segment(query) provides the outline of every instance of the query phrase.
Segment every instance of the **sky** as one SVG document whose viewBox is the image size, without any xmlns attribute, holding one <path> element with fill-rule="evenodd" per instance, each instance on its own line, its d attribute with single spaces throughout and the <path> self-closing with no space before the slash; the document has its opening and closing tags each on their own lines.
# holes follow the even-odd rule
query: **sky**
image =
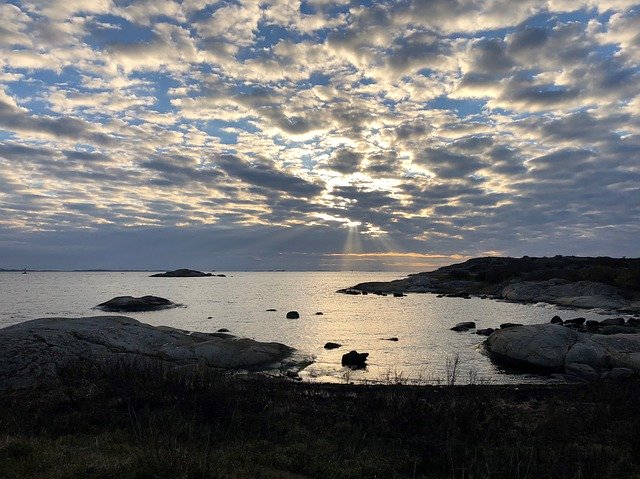
<svg viewBox="0 0 640 479">
<path fill-rule="evenodd" d="M 0 12 L 0 268 L 90 268 L 259 270 L 289 269 L 422 271 L 481 255 L 552 256 L 557 254 L 639 256 L 640 250 L 640 2 L 623 0 L 396 0 L 226 0 L 220 1 L 2 0 Z"/>
</svg>

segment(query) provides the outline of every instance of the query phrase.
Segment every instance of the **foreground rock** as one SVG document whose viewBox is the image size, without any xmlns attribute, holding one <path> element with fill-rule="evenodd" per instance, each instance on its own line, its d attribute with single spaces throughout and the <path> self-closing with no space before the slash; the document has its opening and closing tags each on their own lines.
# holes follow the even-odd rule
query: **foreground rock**
<svg viewBox="0 0 640 479">
<path fill-rule="evenodd" d="M 154 327 L 124 316 L 99 316 L 75 319 L 69 318 L 51 318 L 37 319 L 0 329 L 0 390 L 24 388 L 57 383 L 65 368 L 80 361 L 99 368 L 114 362 L 129 360 L 134 364 L 144 365 L 146 361 L 157 360 L 178 367 L 194 365 L 236 370 L 298 370 L 309 363 L 308 359 L 300 355 L 291 347 L 278 343 L 264 343 L 248 339 L 238 338 L 226 333 L 207 333 L 189 332 L 167 327 Z"/>
<path fill-rule="evenodd" d="M 486 349 L 494 360 L 517 365 L 576 374 L 583 370 L 585 378 L 597 376 L 602 378 L 628 375 L 628 372 L 614 370 L 623 368 L 637 375 L 640 371 L 640 334 L 620 334 L 606 335 L 583 332 L 557 324 L 538 324 L 536 325 L 518 326 L 497 330 L 489 336 L 485 343 Z"/>
<path fill-rule="evenodd" d="M 211 273 L 205 273 L 200 271 L 188 269 L 178 269 L 176 270 L 168 271 L 164 273 L 158 273 L 149 276 L 151 277 L 206 277 L 215 276 Z M 223 277 L 226 275 L 218 275 L 217 276 Z"/>
<path fill-rule="evenodd" d="M 522 302 L 543 302 L 578 308 L 594 308 L 616 310 L 627 312 L 640 312 L 640 258 L 574 257 L 557 256 L 552 258 L 513 258 L 495 257 L 475 258 L 462 263 L 443 267 L 431 272 L 417 273 L 406 278 L 387 282 L 371 282 L 363 283 L 338 291 L 347 294 L 360 294 L 366 292 L 381 294 L 386 291 L 401 293 L 413 292 L 420 293 L 435 293 L 440 296 L 468 298 L 472 295 Z"/>
<path fill-rule="evenodd" d="M 370 353 L 359 353 L 353 350 L 348 353 L 344 354 L 341 361 L 342 366 L 346 366 L 355 369 L 361 369 L 366 367 L 366 360 Z"/>
<path fill-rule="evenodd" d="M 94 308 L 97 309 L 108 312 L 135 312 L 154 311 L 179 307 L 180 305 L 164 298 L 153 296 L 134 297 L 130 296 L 120 296 L 100 304 Z"/>
<path fill-rule="evenodd" d="M 450 330 L 460 332 L 464 332 L 476 328 L 476 323 L 474 322 L 469 321 L 467 322 L 463 322 L 457 323 L 454 327 L 450 328 Z"/>
</svg>

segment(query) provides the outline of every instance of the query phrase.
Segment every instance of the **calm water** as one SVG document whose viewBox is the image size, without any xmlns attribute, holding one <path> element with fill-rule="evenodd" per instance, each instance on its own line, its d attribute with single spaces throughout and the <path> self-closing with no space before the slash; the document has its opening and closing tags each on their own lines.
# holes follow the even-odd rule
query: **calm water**
<svg viewBox="0 0 640 479">
<path fill-rule="evenodd" d="M 504 322 L 530 324 L 548 321 L 555 313 L 565 318 L 580 316 L 596 319 L 604 317 L 593 311 L 568 311 L 549 305 L 525 305 L 481 299 L 439 298 L 430 294 L 413 294 L 403 298 L 336 294 L 336 290 L 363 281 L 396 279 L 404 275 L 397 273 L 321 272 L 230 272 L 226 278 L 149 278 L 149 273 L 4 273 L 0 274 L 0 327 L 40 317 L 104 315 L 92 307 L 115 296 L 128 295 L 138 296 L 150 294 L 167 298 L 186 307 L 164 311 L 126 314 L 141 321 L 154 325 L 166 325 L 189 330 L 211 332 L 224 327 L 236 335 L 263 341 L 278 341 L 297 348 L 315 357 L 316 362 L 301 374 L 305 379 L 323 381 L 381 381 L 390 376 L 413 380 L 431 381 L 446 378 L 447 360 L 459 354 L 460 382 L 468 381 L 470 375 L 478 380 L 502 383 L 541 381 L 540 377 L 508 374 L 495 366 L 476 350 L 484 338 L 471 333 L 455 333 L 448 329 L 460 321 L 476 321 L 479 328 L 495 327 Z M 348 372 L 340 365 L 341 355 L 352 349 L 370 353 L 367 370 Z M 330 351 L 322 349 L 327 340 L 342 343 L 342 348 Z M 300 320 L 287 320 L 284 315 L 290 310 L 300 311 Z M 380 340 L 388 337 L 399 337 L 398 342 Z M 276 308 L 277 312 L 265 312 L 270 308 Z M 325 315 L 314 315 L 321 310 Z"/>
</svg>

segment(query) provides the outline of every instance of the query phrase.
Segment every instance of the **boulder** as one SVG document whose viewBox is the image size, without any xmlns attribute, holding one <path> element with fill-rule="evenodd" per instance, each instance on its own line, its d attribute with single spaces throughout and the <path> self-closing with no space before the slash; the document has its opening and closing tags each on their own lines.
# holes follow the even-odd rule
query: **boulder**
<svg viewBox="0 0 640 479">
<path fill-rule="evenodd" d="M 323 315 L 323 312 L 316 312 L 315 315 Z"/>
<path fill-rule="evenodd" d="M 488 336 L 489 336 L 496 330 L 493 328 L 488 328 L 484 329 L 478 329 L 476 332 L 477 335 Z"/>
<path fill-rule="evenodd" d="M 627 325 L 622 326 L 612 325 L 606 325 L 599 328 L 598 333 L 603 335 L 622 334 L 635 334 L 640 333 L 640 328 L 636 327 L 627 326 Z"/>
<path fill-rule="evenodd" d="M 324 349 L 332 350 L 333 349 L 340 348 L 341 346 L 341 344 L 333 342 L 328 342 L 324 345 Z"/>
<path fill-rule="evenodd" d="M 592 329 L 590 330 L 598 329 L 601 325 L 602 324 L 598 321 L 596 320 L 587 320 L 585 324 L 586 324 L 587 328 Z"/>
<path fill-rule="evenodd" d="M 224 274 L 218 274 L 215 276 L 220 277 L 226 277 L 226 275 Z"/>
<path fill-rule="evenodd" d="M 519 323 L 515 323 L 507 322 L 508 323 L 503 323 L 500 325 L 500 329 L 504 329 L 518 326 L 522 326 L 523 325 Z"/>
<path fill-rule="evenodd" d="M 564 323 L 566 325 L 570 325 L 579 326 L 585 324 L 586 320 L 586 318 L 582 317 L 577 317 L 579 318 L 574 318 L 566 320 Z"/>
<path fill-rule="evenodd" d="M 344 354 L 341 362 L 342 366 L 346 366 L 352 368 L 357 369 L 366 368 L 366 360 L 370 353 L 358 353 L 357 351 L 353 350 L 348 353 Z"/>
<path fill-rule="evenodd" d="M 578 331 L 574 329 L 552 324 L 539 324 L 508 328 L 495 331 L 485 342 L 485 348 L 495 360 L 533 367 L 551 369 L 562 371 L 570 364 L 579 364 L 586 365 L 599 372 L 612 370 L 614 368 L 627 368 L 635 372 L 640 372 L 640 335 L 619 333 L 609 335 Z M 611 326 L 601 328 L 627 328 L 624 326 Z"/>
<path fill-rule="evenodd" d="M 231 332 L 226 328 L 221 328 L 216 331 L 216 332 L 221 333 L 226 333 Z"/>
<path fill-rule="evenodd" d="M 383 340 L 396 342 L 399 341 L 399 338 L 395 337 L 390 337 L 388 338 L 380 338 Z"/>
<path fill-rule="evenodd" d="M 300 316 L 298 312 L 296 311 L 289 311 L 288 313 L 287 311 L 286 318 L 289 319 L 298 319 Z"/>
<path fill-rule="evenodd" d="M 562 318 L 556 315 L 550 321 L 551 324 L 563 324 L 563 322 Z"/>
<path fill-rule="evenodd" d="M 275 312 L 278 310 L 271 308 L 269 309 L 267 309 L 266 312 Z"/>
<path fill-rule="evenodd" d="M 477 328 L 476 327 L 476 323 L 474 322 L 469 321 L 467 322 L 463 322 L 457 323 L 454 327 L 450 328 L 450 330 L 460 332 L 468 331 L 468 330 Z"/>
<path fill-rule="evenodd" d="M 404 297 L 405 295 L 404 293 L 400 292 L 394 292 L 393 295 L 395 297 Z"/>
<path fill-rule="evenodd" d="M 486 341 L 487 347 L 494 357 L 505 361 L 528 366 L 560 370 L 564 368 L 566 353 L 575 342 L 578 333 L 570 329 L 554 324 L 540 324 L 538 325 L 509 327 L 495 331 Z"/>
<path fill-rule="evenodd" d="M 59 383 L 61 371 L 79 361 L 94 367 L 99 368 L 118 362 L 131 361 L 131 365 L 144 365 L 150 362 L 161 362 L 169 367 L 206 366 L 214 368 L 251 370 L 298 369 L 309 363 L 309 359 L 298 354 L 291 347 L 278 343 L 266 343 L 235 337 L 227 334 L 190 332 L 168 327 L 155 327 L 124 316 L 99 316 L 83 318 L 43 318 L 17 324 L 0 330 L 0 390 L 26 388 Z"/>
<path fill-rule="evenodd" d="M 615 317 L 613 318 L 607 318 L 601 321 L 602 326 L 603 325 L 612 325 L 621 326 L 625 324 L 625 321 L 623 317 Z"/>
<path fill-rule="evenodd" d="M 631 326 L 640 327 L 640 318 L 639 318 L 632 317 L 628 319 L 626 323 L 627 326 Z"/>
<path fill-rule="evenodd" d="M 200 271 L 188 269 L 180 269 L 164 272 L 166 273 L 158 273 L 149 276 L 151 277 L 208 277 L 213 276 L 212 273 L 205 273 Z"/>
<path fill-rule="evenodd" d="M 153 311 L 174 308 L 180 306 L 164 298 L 149 295 L 141 297 L 123 296 L 113 298 L 110 300 L 95 306 L 95 309 L 99 309 L 108 312 L 134 312 Z"/>
</svg>

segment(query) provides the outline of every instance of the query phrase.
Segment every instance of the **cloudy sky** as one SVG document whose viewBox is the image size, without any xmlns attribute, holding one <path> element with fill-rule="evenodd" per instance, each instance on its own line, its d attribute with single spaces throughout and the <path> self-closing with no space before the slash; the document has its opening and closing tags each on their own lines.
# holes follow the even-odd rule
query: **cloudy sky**
<svg viewBox="0 0 640 479">
<path fill-rule="evenodd" d="M 417 271 L 478 255 L 552 255 L 559 254 L 639 256 L 640 250 L 640 5 L 637 0 L 400 0 L 383 2 L 348 0 L 136 0 L 3 0 L 0 9 L 0 267 L 59 268 L 167 268 L 183 266 L 220 269 L 378 269 Z"/>
</svg>

